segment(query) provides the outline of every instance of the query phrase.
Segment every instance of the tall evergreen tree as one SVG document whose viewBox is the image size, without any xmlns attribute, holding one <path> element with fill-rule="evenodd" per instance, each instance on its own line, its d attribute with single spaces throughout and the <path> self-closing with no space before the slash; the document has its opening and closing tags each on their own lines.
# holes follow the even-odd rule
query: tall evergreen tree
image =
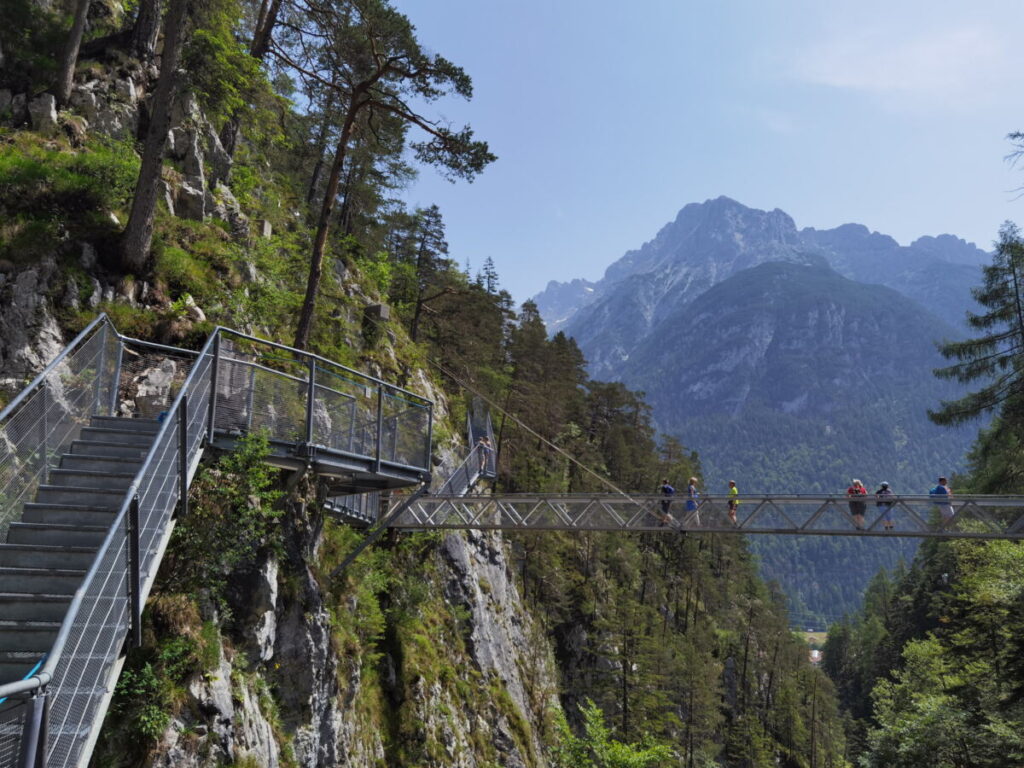
<svg viewBox="0 0 1024 768">
<path fill-rule="evenodd" d="M 1008 221 L 1002 228 L 992 264 L 984 267 L 984 284 L 972 292 L 976 300 L 989 311 L 982 314 L 968 313 L 968 325 L 984 334 L 975 338 L 941 345 L 941 352 L 946 358 L 957 362 L 934 371 L 938 377 L 967 383 L 982 379 L 989 382 L 980 389 L 956 400 L 943 402 L 938 410 L 928 412 L 931 419 L 939 424 L 958 424 L 994 410 L 1012 399 L 1024 397 L 1024 248 L 1019 229 Z"/>
</svg>

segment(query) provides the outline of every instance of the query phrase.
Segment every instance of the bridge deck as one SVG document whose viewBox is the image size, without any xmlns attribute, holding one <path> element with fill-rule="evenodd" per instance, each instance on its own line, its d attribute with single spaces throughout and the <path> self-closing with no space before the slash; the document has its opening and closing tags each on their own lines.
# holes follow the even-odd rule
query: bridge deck
<svg viewBox="0 0 1024 768">
<path fill-rule="evenodd" d="M 727 496 L 705 496 L 689 507 L 685 499 L 674 498 L 665 510 L 665 498 L 655 495 L 565 494 L 511 494 L 470 496 L 426 496 L 415 501 L 388 525 L 402 529 L 468 529 L 596 531 L 686 532 L 850 536 L 900 536 L 946 538 L 1024 539 L 1024 496 L 959 496 L 939 501 L 927 495 L 889 497 L 892 530 L 886 530 L 886 509 L 877 505 L 873 496 L 865 497 L 864 527 L 858 528 L 846 497 L 842 495 L 769 495 L 740 497 L 735 524 L 729 518 Z M 389 513 L 398 509 L 404 499 L 398 495 L 390 501 Z"/>
</svg>

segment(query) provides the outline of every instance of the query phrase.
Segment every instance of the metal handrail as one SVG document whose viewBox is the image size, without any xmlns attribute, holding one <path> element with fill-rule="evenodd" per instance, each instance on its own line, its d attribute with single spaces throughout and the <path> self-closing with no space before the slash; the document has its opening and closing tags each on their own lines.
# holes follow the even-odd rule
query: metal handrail
<svg viewBox="0 0 1024 768">
<path fill-rule="evenodd" d="M 136 473 L 119 510 L 94 558 L 91 566 L 84 577 L 71 602 L 51 651 L 42 669 L 34 676 L 18 682 L 0 685 L 0 697 L 9 696 L 41 689 L 51 681 L 54 669 L 61 659 L 66 642 L 79 611 L 85 594 L 95 577 L 104 556 L 110 548 L 134 498 L 139 489 L 140 479 L 150 467 L 157 448 L 177 414 L 177 410 L 191 385 L 197 368 L 193 367 L 167 413 L 140 468 Z M 212 333 L 203 348 L 197 355 L 197 360 L 206 354 L 214 339 Z"/>
<path fill-rule="evenodd" d="M 260 338 L 218 325 L 213 333 L 221 332 L 253 342 L 292 353 L 304 358 L 318 361 L 350 373 L 355 376 L 372 382 L 383 388 L 401 392 L 429 407 L 433 403 L 428 399 L 415 393 L 372 376 L 355 370 L 331 360 L 310 352 Z"/>
<path fill-rule="evenodd" d="M 115 334 L 117 333 L 105 312 L 101 313 L 80 332 L 67 347 L 63 349 L 53 361 L 49 364 L 11 401 L 0 411 L 0 422 L 7 418 L 14 409 L 29 396 L 68 355 L 89 335 L 91 331 L 104 321 L 108 323 Z"/>
</svg>

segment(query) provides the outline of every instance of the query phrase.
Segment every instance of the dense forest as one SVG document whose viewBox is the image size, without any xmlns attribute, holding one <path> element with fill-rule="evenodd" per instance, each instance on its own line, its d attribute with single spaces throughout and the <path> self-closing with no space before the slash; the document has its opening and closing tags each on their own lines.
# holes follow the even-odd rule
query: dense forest
<svg viewBox="0 0 1024 768">
<path fill-rule="evenodd" d="M 501 450 L 497 486 L 509 490 L 581 491 L 612 484 L 648 492 L 661 478 L 700 475 L 699 458 L 677 440 L 657 438 L 643 398 L 620 384 L 590 380 L 577 345 L 563 335 L 549 336 L 533 304 L 516 308 L 486 259 L 475 273 L 459 265 L 475 254 L 449 254 L 442 211 L 433 205 L 411 211 L 396 193 L 422 166 L 470 180 L 496 158 L 470 128 L 445 124 L 435 101 L 472 96 L 470 75 L 420 43 L 410 20 L 382 0 L 153 0 L 56 4 L 11 0 L 0 24 L 0 265 L 3 308 L 5 371 L 21 378 L 37 363 L 14 348 L 16 339 L 65 338 L 102 310 L 124 334 L 193 348 L 219 323 L 303 347 L 432 395 L 437 402 L 434 454 L 447 467 L 459 451 L 469 386 L 493 402 Z M 670 766 L 845 766 L 845 740 L 833 688 L 788 626 L 783 597 L 761 582 L 739 537 L 685 536 L 411 534 L 388 536 L 339 577 L 334 570 L 364 534 L 323 514 L 315 484 L 265 467 L 266 443 L 255 434 L 240 452 L 208 457 L 193 486 L 191 512 L 178 525 L 146 612 L 144 642 L 126 661 L 93 765 Z"/>
</svg>

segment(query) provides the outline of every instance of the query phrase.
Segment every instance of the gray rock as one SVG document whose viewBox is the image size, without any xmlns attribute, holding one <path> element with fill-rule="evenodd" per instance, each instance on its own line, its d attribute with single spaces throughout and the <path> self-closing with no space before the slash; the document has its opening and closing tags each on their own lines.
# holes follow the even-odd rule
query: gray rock
<svg viewBox="0 0 1024 768">
<path fill-rule="evenodd" d="M 8 89 L 0 89 L 0 117 L 10 110 L 13 96 L 12 92 Z"/>
<path fill-rule="evenodd" d="M 55 97 L 51 94 L 42 94 L 30 102 L 28 106 L 32 127 L 36 132 L 46 135 L 52 135 L 57 132 L 58 128 L 56 105 Z"/>
<path fill-rule="evenodd" d="M 96 308 L 100 303 L 102 296 L 102 287 L 96 277 L 91 277 L 90 279 L 92 287 L 92 292 L 88 298 L 87 302 L 90 308 Z"/>
<path fill-rule="evenodd" d="M 175 216 L 175 207 L 173 191 L 170 185 L 165 181 L 161 181 L 161 186 L 163 195 L 163 199 L 170 215 Z"/>
<path fill-rule="evenodd" d="M 202 221 L 205 217 L 205 194 L 201 186 L 197 187 L 187 182 L 183 182 L 177 189 L 177 193 L 175 197 L 175 215 L 180 218 Z"/>
<path fill-rule="evenodd" d="M 82 243 L 79 261 L 80 266 L 88 273 L 95 268 L 97 261 L 97 255 L 94 247 L 88 243 Z"/>
<path fill-rule="evenodd" d="M 226 181 L 232 164 L 232 158 L 225 150 L 212 124 L 206 121 L 205 130 L 205 154 L 207 175 L 211 186 L 221 182 Z"/>
<path fill-rule="evenodd" d="M 186 315 L 195 322 L 206 322 L 206 316 L 202 309 L 197 305 L 194 299 L 190 294 L 186 294 L 184 303 L 185 305 Z"/>
<path fill-rule="evenodd" d="M 11 118 L 13 125 L 18 126 L 22 124 L 27 119 L 26 98 L 26 94 L 17 94 L 12 97 L 10 106 L 11 112 Z"/>
<path fill-rule="evenodd" d="M 273 231 L 272 225 L 269 220 L 263 219 L 258 221 L 258 227 L 257 231 L 259 236 L 265 239 L 271 238 Z"/>
<path fill-rule="evenodd" d="M 241 210 L 240 204 L 226 185 L 218 184 L 215 189 L 213 197 L 213 206 L 210 212 L 212 216 L 230 224 L 235 235 L 240 238 L 248 238 L 249 230 L 249 219 Z"/>
<path fill-rule="evenodd" d="M 61 332 L 46 300 L 56 271 L 56 259 L 51 255 L 43 258 L 39 263 L 19 272 L 10 274 L 0 288 L 0 378 L 14 378 L 23 382 L 39 371 L 57 355 L 64 346 Z"/>
<path fill-rule="evenodd" d="M 178 160 L 183 159 L 188 149 L 188 139 L 189 133 L 184 127 L 176 127 L 169 130 L 167 149 L 167 154 L 171 157 Z"/>
<path fill-rule="evenodd" d="M 137 95 L 134 82 L 130 76 L 126 78 L 114 81 L 114 92 L 117 98 L 126 103 L 134 106 L 137 102 Z"/>
<path fill-rule="evenodd" d="M 73 91 L 69 101 L 70 106 L 77 112 L 86 118 L 91 124 L 95 122 L 99 110 L 99 106 L 96 95 L 91 89 L 78 89 Z"/>
<path fill-rule="evenodd" d="M 99 132 L 115 138 L 123 139 L 132 137 L 136 134 L 138 122 L 138 112 L 137 107 L 124 104 L 113 104 L 100 101 L 95 118 L 89 120 L 91 126 Z"/>
<path fill-rule="evenodd" d="M 171 387 L 177 373 L 177 364 L 172 358 L 165 358 L 156 365 L 145 370 L 133 379 L 130 387 L 134 394 L 134 399 L 139 416 L 146 418 L 155 418 L 168 404 Z"/>
</svg>

